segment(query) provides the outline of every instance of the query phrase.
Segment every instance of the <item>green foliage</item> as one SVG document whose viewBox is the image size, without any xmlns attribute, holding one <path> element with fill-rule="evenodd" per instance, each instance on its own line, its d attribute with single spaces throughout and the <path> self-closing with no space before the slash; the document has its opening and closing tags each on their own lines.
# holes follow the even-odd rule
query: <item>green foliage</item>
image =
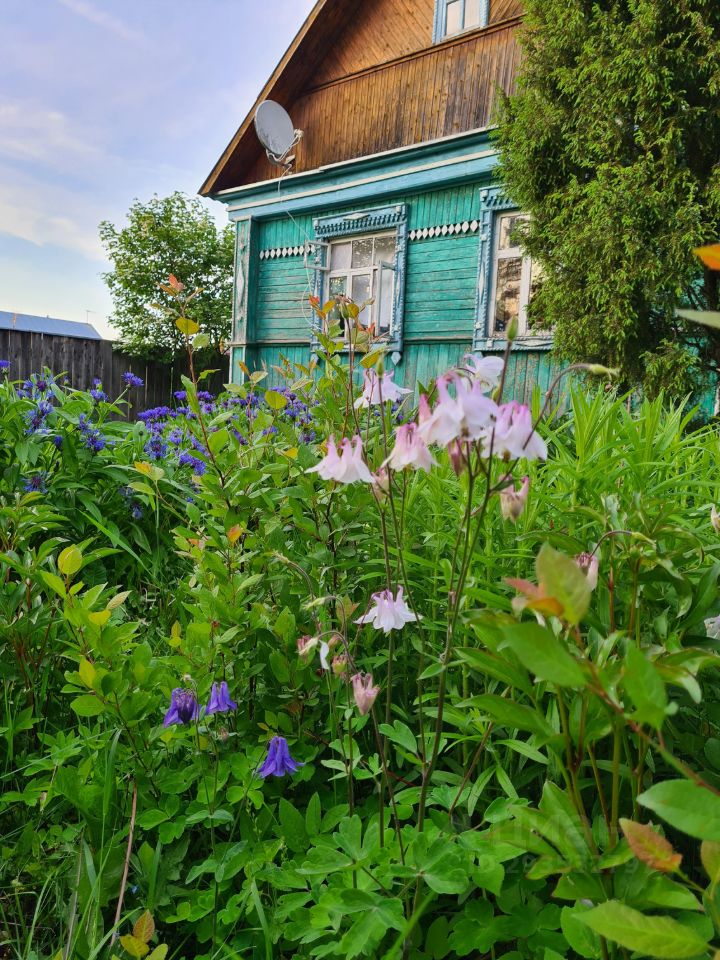
<svg viewBox="0 0 720 960">
<path fill-rule="evenodd" d="M 174 273 L 190 290 L 201 290 L 192 306 L 191 319 L 203 328 L 210 347 L 200 357 L 205 361 L 198 366 L 211 366 L 222 341 L 227 341 L 230 334 L 232 307 L 233 232 L 230 226 L 220 230 L 202 201 L 177 192 L 166 198 L 153 197 L 148 203 L 134 202 L 128 212 L 126 225 L 117 227 L 105 220 L 100 226 L 100 237 L 113 269 L 104 276 L 114 300 L 113 323 L 121 333 L 123 349 L 130 354 L 166 361 L 173 360 L 185 351 L 184 337 L 167 316 L 165 308 L 172 305 L 172 294 L 160 287 Z"/>
<path fill-rule="evenodd" d="M 449 958 L 492 956 L 514 960 L 709 956 L 718 949 L 720 726 L 717 681 L 720 545 L 709 514 L 718 493 L 715 428 L 691 429 L 692 410 L 648 400 L 631 409 L 625 397 L 576 390 L 566 395 L 567 413 L 540 428 L 549 448 L 548 462 L 483 458 L 481 446 L 465 450 L 467 467 L 456 475 L 442 448 L 432 471 L 393 471 L 389 487 L 328 481 L 311 472 L 334 438 L 362 436 L 366 461 L 376 471 L 389 455 L 397 420 L 412 421 L 414 410 L 356 406 L 355 372 L 334 348 L 314 368 L 286 366 L 287 381 L 262 394 L 262 372 L 209 401 L 198 378 L 187 378 L 181 408 L 126 422 L 126 397 L 107 402 L 46 382 L 54 401 L 41 429 L 27 431 L 40 397 L 0 383 L 0 775 L 0 943 L 12 960 L 147 958 Z M 222 681 L 238 706 L 164 726 L 173 690 L 191 691 L 204 708 Z M 358 622 L 383 592 L 404 587 L 407 623 L 387 633 Z M 508 472 L 531 476 L 531 494 L 515 524 L 503 518 L 499 500 Z M 259 777 L 272 738 L 283 737 L 300 765 L 291 777 Z M 380 690 L 373 705 L 362 712 L 353 689 L 358 673 Z M 98 451 L 86 447 L 87 421 L 109 441 Z M 172 289 L 172 316 L 187 320 L 186 297 Z M 45 478 L 36 493 L 23 488 L 33 470 Z M 194 371 L 194 341 L 203 331 L 183 334 Z M 590 554 L 598 560 L 597 582 L 585 562 Z"/>
<path fill-rule="evenodd" d="M 716 108 L 720 85 L 720 8 L 711 0 L 609 0 L 597 4 L 581 0 L 526 0 L 522 63 L 517 92 L 504 102 L 499 136 L 502 156 L 502 178 L 514 200 L 532 215 L 523 243 L 544 269 L 544 280 L 532 304 L 532 316 L 544 330 L 553 325 L 556 350 L 572 361 L 597 361 L 619 368 L 628 387 L 642 383 L 652 397 L 660 388 L 681 397 L 720 362 L 720 341 L 714 331 L 701 332 L 674 316 L 678 300 L 696 308 L 718 307 L 717 275 L 701 271 L 691 249 L 720 236 L 720 120 Z"/>
</svg>

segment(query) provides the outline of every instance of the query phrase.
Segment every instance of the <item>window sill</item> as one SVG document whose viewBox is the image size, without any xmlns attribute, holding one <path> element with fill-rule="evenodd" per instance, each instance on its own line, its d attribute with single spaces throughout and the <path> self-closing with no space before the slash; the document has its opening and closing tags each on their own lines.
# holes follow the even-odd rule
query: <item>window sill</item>
<svg viewBox="0 0 720 960">
<path fill-rule="evenodd" d="M 549 351 L 553 345 L 552 334 L 530 336 L 518 336 L 512 346 L 512 351 Z M 475 345 L 475 351 L 504 353 L 507 348 L 507 339 L 500 337 L 491 337 L 487 338 L 479 338 Z"/>
</svg>

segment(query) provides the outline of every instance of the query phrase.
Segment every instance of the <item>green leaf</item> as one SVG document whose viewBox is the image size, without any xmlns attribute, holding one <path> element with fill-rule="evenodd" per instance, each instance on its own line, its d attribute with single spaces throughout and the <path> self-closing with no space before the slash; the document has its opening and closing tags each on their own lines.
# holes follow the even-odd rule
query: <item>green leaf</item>
<svg viewBox="0 0 720 960">
<path fill-rule="evenodd" d="M 282 836 L 290 850 L 297 853 L 303 853 L 308 847 L 308 838 L 304 818 L 296 808 L 287 800 L 281 798 L 279 804 L 279 818 Z"/>
<path fill-rule="evenodd" d="M 701 845 L 701 860 L 704 868 L 713 886 L 718 884 L 720 880 L 720 842 L 708 841 L 704 841 Z"/>
<path fill-rule="evenodd" d="M 139 827 L 146 830 L 149 830 L 170 819 L 168 814 L 164 811 L 157 809 L 146 811 L 138 817 L 137 822 Z"/>
<path fill-rule="evenodd" d="M 316 792 L 311 798 L 308 804 L 305 815 L 305 828 L 309 837 L 315 837 L 320 834 L 321 820 L 321 806 L 319 794 Z"/>
<path fill-rule="evenodd" d="M 210 336 L 206 333 L 201 333 L 196 336 L 193 341 L 193 350 L 200 350 L 206 348 L 210 343 Z"/>
<path fill-rule="evenodd" d="M 582 957 L 588 960 L 595 960 L 601 956 L 600 940 L 597 934 L 582 922 L 581 914 L 588 912 L 591 908 L 583 904 L 578 904 L 573 907 L 564 907 L 561 911 L 561 929 L 571 948 Z"/>
<path fill-rule="evenodd" d="M 553 740 L 558 736 L 542 715 L 526 705 L 516 703 L 494 694 L 486 694 L 471 698 L 465 705 L 476 707 L 483 712 L 488 714 L 493 720 L 510 730 L 516 729 L 527 730 L 537 735 L 543 743 Z"/>
<path fill-rule="evenodd" d="M 80 717 L 92 717 L 100 715 L 105 709 L 104 705 L 98 697 L 89 694 L 78 697 L 72 701 L 70 705 L 72 710 Z"/>
<path fill-rule="evenodd" d="M 66 548 L 61 552 L 58 558 L 58 568 L 64 577 L 71 577 L 81 569 L 83 557 L 82 553 L 78 547 L 73 545 Z"/>
<path fill-rule="evenodd" d="M 186 336 L 192 336 L 200 330 L 199 324 L 187 317 L 180 317 L 176 319 L 175 323 L 180 332 Z"/>
<path fill-rule="evenodd" d="M 555 636 L 550 629 L 542 627 L 537 622 L 526 622 L 507 626 L 502 630 L 506 645 L 510 647 L 522 664 L 528 668 L 539 679 L 552 682 L 562 687 L 578 688 L 585 685 L 585 677 L 578 662 Z"/>
<path fill-rule="evenodd" d="M 572 558 L 544 544 L 537 557 L 535 565 L 539 584 L 545 588 L 546 593 L 559 601 L 563 607 L 562 619 L 570 625 L 578 624 L 587 612 L 592 592 L 587 578 Z"/>
<path fill-rule="evenodd" d="M 638 796 L 638 802 L 658 815 L 673 827 L 688 835 L 701 840 L 720 841 L 720 798 L 709 790 L 687 780 L 669 780 L 657 784 Z"/>
<path fill-rule="evenodd" d="M 668 917 L 643 914 L 618 901 L 608 901 L 579 916 L 580 920 L 601 936 L 625 948 L 655 958 L 668 958 L 674 960 L 697 957 L 707 950 L 707 941 L 690 928 Z"/>
<path fill-rule="evenodd" d="M 50 588 L 61 597 L 66 597 L 66 592 L 65 585 L 62 579 L 55 574 L 42 570 L 40 572 L 43 579 Z"/>
<path fill-rule="evenodd" d="M 270 667 L 276 680 L 281 684 L 287 684 L 290 678 L 290 673 L 287 659 L 277 650 L 273 650 L 268 657 Z"/>
<path fill-rule="evenodd" d="M 676 314 L 682 318 L 698 324 L 717 329 L 720 329 L 720 312 L 710 311 L 701 311 L 681 309 L 677 309 Z"/>
<path fill-rule="evenodd" d="M 410 753 L 417 754 L 417 743 L 416 736 L 406 724 L 396 719 L 391 727 L 389 724 L 380 724 L 379 729 L 381 733 L 394 743 L 397 744 Z"/>
<path fill-rule="evenodd" d="M 623 685 L 633 702 L 636 709 L 633 719 L 642 724 L 647 723 L 659 730 L 662 725 L 667 712 L 668 702 L 664 683 L 653 663 L 647 659 L 643 652 L 632 645 L 627 652 L 623 677 Z"/>
<path fill-rule="evenodd" d="M 265 400 L 267 404 L 272 410 L 277 411 L 284 409 L 288 402 L 285 396 L 274 390 L 267 390 L 265 394 Z"/>
</svg>

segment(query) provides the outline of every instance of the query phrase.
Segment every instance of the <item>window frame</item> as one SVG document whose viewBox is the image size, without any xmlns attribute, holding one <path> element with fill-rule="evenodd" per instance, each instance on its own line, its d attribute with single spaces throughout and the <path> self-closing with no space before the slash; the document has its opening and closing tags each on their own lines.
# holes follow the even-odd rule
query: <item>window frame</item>
<svg viewBox="0 0 720 960">
<path fill-rule="evenodd" d="M 403 203 L 375 209 L 348 212 L 343 215 L 317 218 L 313 222 L 315 237 L 315 265 L 314 294 L 324 302 L 324 296 L 329 296 L 330 264 L 330 252 L 332 243 L 371 237 L 388 236 L 394 233 L 395 241 L 394 275 L 395 279 L 390 324 L 387 334 L 386 347 L 394 362 L 399 361 L 403 347 L 403 331 L 405 296 L 405 272 L 407 256 L 408 228 L 408 216 L 407 205 Z M 315 350 L 319 347 L 320 317 L 314 316 L 313 321 L 312 346 Z M 336 275 L 368 274 L 368 268 L 348 268 L 343 271 L 332 271 Z M 380 263 L 376 268 L 381 276 L 384 270 Z"/>
<path fill-rule="evenodd" d="M 371 276 L 370 296 L 375 302 L 368 308 L 371 312 L 371 323 L 375 323 L 377 332 L 381 332 L 375 309 L 381 303 L 383 286 L 383 272 L 393 270 L 393 286 L 396 269 L 395 263 L 397 248 L 397 240 L 396 231 L 388 230 L 378 232 L 335 238 L 329 241 L 328 252 L 330 262 L 326 274 L 326 279 L 323 295 L 323 302 L 327 301 L 334 295 L 329 291 L 332 280 L 336 278 L 345 278 L 350 281 L 348 294 L 346 286 L 346 295 L 352 295 L 352 279 L 357 276 Z M 381 238 L 392 238 L 396 249 L 393 255 L 393 262 L 383 260 L 375 264 L 373 251 L 373 260 L 368 266 L 343 268 L 332 270 L 332 247 L 340 244 L 366 240 L 376 240 Z M 394 302 L 390 303 L 391 314 L 387 331 L 389 336 L 392 328 Z M 376 281 L 378 285 L 377 292 L 372 293 Z M 360 318 L 362 323 L 363 314 Z"/>
<path fill-rule="evenodd" d="M 489 12 L 490 0 L 480 0 L 480 22 L 477 26 L 464 27 L 456 33 L 448 34 L 445 29 L 447 18 L 447 7 L 454 0 L 436 0 L 433 30 L 433 42 L 437 43 L 455 38 L 467 33 L 488 27 L 489 21 Z M 465 22 L 466 0 L 458 0 L 461 4 L 463 25 Z"/>
<path fill-rule="evenodd" d="M 517 259 L 521 260 L 521 270 L 519 296 L 518 337 L 525 337 L 532 334 L 528 327 L 528 308 L 530 301 L 532 278 L 532 260 L 518 244 L 501 250 L 500 246 L 501 236 L 500 222 L 504 217 L 516 215 L 524 220 L 530 219 L 528 215 L 516 208 L 496 212 L 493 233 L 494 240 L 491 261 L 491 279 L 488 320 L 489 336 L 505 339 L 506 331 L 495 330 L 496 312 L 496 300 L 498 292 L 499 266 L 501 260 Z"/>
<path fill-rule="evenodd" d="M 480 189 L 480 217 L 478 269 L 475 328 L 473 338 L 473 351 L 504 351 L 507 341 L 506 332 L 494 332 L 495 299 L 497 290 L 497 259 L 496 254 L 499 244 L 499 223 L 502 216 L 513 212 L 522 213 L 517 205 L 504 194 L 500 186 L 487 186 Z M 521 327 L 513 344 L 513 350 L 548 350 L 552 348 L 552 332 L 527 327 L 527 301 L 519 319 Z M 523 270 L 527 274 L 528 294 L 532 279 L 531 270 Z"/>
</svg>

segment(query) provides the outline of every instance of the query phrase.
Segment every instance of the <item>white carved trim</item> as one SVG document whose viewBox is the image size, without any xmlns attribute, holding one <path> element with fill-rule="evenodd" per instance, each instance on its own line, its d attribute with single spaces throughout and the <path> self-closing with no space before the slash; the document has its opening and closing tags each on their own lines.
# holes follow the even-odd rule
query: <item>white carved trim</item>
<svg viewBox="0 0 720 960">
<path fill-rule="evenodd" d="M 300 245 L 267 249 L 260 251 L 259 256 L 260 260 L 284 258 L 295 256 L 303 256 L 314 253 L 315 249 L 314 245 L 308 244 L 302 244 Z"/>
<path fill-rule="evenodd" d="M 474 219 L 471 221 L 465 221 L 453 224 L 445 224 L 429 227 L 419 228 L 411 230 L 408 235 L 411 240 L 415 241 L 435 238 L 441 236 L 455 236 L 473 234 L 477 232 L 480 225 L 478 220 Z"/>
</svg>

